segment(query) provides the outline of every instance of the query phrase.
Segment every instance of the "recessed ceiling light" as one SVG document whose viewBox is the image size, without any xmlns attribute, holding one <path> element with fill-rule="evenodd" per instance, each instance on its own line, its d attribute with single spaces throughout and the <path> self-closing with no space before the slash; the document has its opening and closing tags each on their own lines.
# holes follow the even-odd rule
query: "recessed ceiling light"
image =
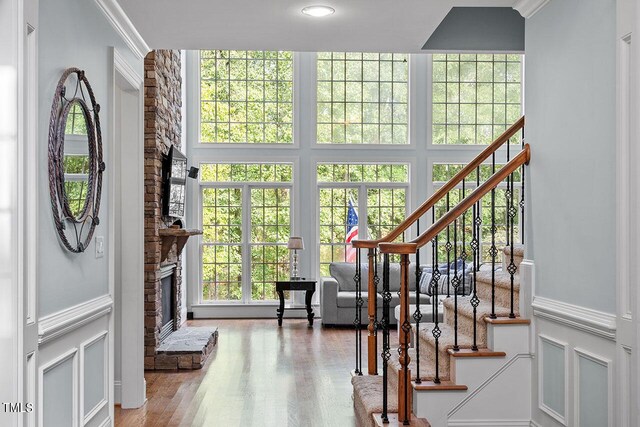
<svg viewBox="0 0 640 427">
<path fill-rule="evenodd" d="M 314 17 L 324 17 L 332 14 L 336 11 L 332 7 L 319 5 L 315 5 L 313 6 L 309 6 L 302 9 L 302 13 Z"/>
</svg>

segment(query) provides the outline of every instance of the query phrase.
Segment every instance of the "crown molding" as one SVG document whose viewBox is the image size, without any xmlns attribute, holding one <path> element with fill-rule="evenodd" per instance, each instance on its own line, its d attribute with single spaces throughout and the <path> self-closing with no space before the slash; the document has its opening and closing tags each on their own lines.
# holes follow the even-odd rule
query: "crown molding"
<svg viewBox="0 0 640 427">
<path fill-rule="evenodd" d="M 519 12 L 523 17 L 527 19 L 532 17 L 536 13 L 544 7 L 550 0 L 516 0 L 513 6 L 513 8 Z"/>
<path fill-rule="evenodd" d="M 116 0 L 95 0 L 99 8 L 130 49 L 138 59 L 144 59 L 147 53 L 151 50 L 122 8 Z"/>
</svg>

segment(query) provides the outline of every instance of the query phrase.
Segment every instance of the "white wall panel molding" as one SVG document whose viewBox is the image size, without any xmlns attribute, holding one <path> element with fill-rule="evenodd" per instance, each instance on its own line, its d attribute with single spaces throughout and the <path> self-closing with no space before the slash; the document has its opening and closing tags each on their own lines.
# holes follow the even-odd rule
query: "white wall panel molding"
<svg viewBox="0 0 640 427">
<path fill-rule="evenodd" d="M 545 6 L 550 0 L 518 0 L 513 4 L 513 9 L 517 10 L 524 18 L 530 18 Z"/>
<path fill-rule="evenodd" d="M 80 415 L 83 420 L 83 425 L 87 425 L 108 403 L 109 395 L 109 356 L 108 333 L 107 329 L 103 331 L 82 343 L 80 346 L 80 355 L 79 378 L 80 389 L 79 391 Z M 102 367 L 102 377 L 103 383 L 102 398 L 91 408 L 85 408 L 86 403 L 85 398 L 85 386 L 88 379 L 85 371 L 87 354 L 86 351 L 88 347 L 99 344 L 102 341 L 103 360 Z"/>
<path fill-rule="evenodd" d="M 116 31 L 135 55 L 139 59 L 143 59 L 150 50 L 151 50 L 145 41 L 141 36 L 129 18 L 116 0 L 95 0 L 99 8 L 103 13 Z"/>
<path fill-rule="evenodd" d="M 72 411 L 72 425 L 69 427 L 77 427 L 78 425 L 78 378 L 78 347 L 73 347 L 51 360 L 47 363 L 40 367 L 38 383 L 39 383 L 38 414 L 38 425 L 40 426 L 44 425 L 44 395 L 45 375 L 64 363 L 69 360 L 72 360 L 72 377 L 71 381 L 72 393 L 71 401 L 73 406 Z"/>
<path fill-rule="evenodd" d="M 569 356 L 568 343 L 550 337 L 539 333 L 538 338 L 538 392 L 538 408 L 566 427 L 569 425 L 567 419 L 569 399 Z M 564 398 L 563 407 L 563 413 L 561 413 L 547 404 L 547 397 L 544 392 L 545 388 L 545 369 L 551 369 L 550 360 L 544 360 L 549 358 L 545 354 L 543 347 L 544 342 L 554 347 L 562 350 L 563 354 L 563 380 L 564 386 L 562 392 Z"/>
<path fill-rule="evenodd" d="M 543 318 L 604 338 L 611 340 L 616 340 L 616 315 L 591 309 L 548 298 L 538 296 L 534 296 L 532 305 L 535 316 Z"/>
<path fill-rule="evenodd" d="M 38 343 L 41 345 L 79 328 L 84 325 L 112 312 L 113 302 L 112 296 L 107 295 L 102 296 L 68 308 L 44 317 L 40 319 L 38 333 Z"/>
<path fill-rule="evenodd" d="M 612 361 L 604 356 L 600 356 L 586 350 L 579 348 L 574 348 L 574 367 L 573 365 L 574 383 L 574 424 L 577 425 L 596 425 L 604 427 L 613 427 L 614 423 L 613 418 L 614 414 L 613 399 L 613 374 Z M 605 384 L 600 384 L 594 387 L 589 387 L 589 392 L 593 397 L 593 401 L 582 402 L 583 396 L 581 390 L 581 382 L 584 377 L 591 381 L 597 378 L 593 373 L 582 373 L 582 361 L 592 362 L 606 370 Z M 607 420 L 594 420 L 592 415 L 588 421 L 582 422 L 580 418 L 581 410 L 583 405 L 590 407 L 589 412 L 595 416 L 602 416 Z M 596 406 L 602 403 L 606 404 L 606 409 L 600 408 Z M 604 401 L 603 392 L 606 391 L 606 399 Z M 602 414 L 606 410 L 606 415 Z"/>
</svg>

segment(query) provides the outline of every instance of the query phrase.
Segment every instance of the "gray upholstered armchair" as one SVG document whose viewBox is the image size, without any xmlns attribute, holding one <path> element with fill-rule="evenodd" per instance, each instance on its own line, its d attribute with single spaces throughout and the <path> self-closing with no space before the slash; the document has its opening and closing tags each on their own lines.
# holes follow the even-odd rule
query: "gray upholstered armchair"
<svg viewBox="0 0 640 427">
<path fill-rule="evenodd" d="M 355 264 L 351 263 L 335 262 L 330 264 L 330 277 L 322 277 L 320 281 L 320 289 L 322 321 L 322 325 L 352 325 L 355 318 L 356 305 Z M 390 307 L 390 324 L 395 324 L 394 309 L 399 303 L 400 269 L 399 264 L 390 264 L 390 289 L 392 296 Z M 367 311 L 368 297 L 367 293 L 368 269 L 368 264 L 362 264 L 361 270 L 362 296 L 364 303 L 362 310 L 363 325 L 367 323 Z M 416 297 L 415 290 L 416 283 L 415 270 L 415 264 L 411 263 L 409 270 L 410 303 L 415 304 Z M 382 281 L 378 284 L 377 305 L 377 313 L 378 319 L 382 319 Z M 420 299 L 421 305 L 429 303 L 430 297 L 421 293 Z M 378 274 L 382 279 L 382 264 L 378 264 Z"/>
</svg>

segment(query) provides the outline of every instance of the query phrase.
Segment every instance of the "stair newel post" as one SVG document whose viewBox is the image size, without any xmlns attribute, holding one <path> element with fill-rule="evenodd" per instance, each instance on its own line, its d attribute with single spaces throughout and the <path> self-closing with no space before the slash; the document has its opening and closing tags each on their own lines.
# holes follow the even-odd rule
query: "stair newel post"
<svg viewBox="0 0 640 427">
<path fill-rule="evenodd" d="M 377 277 L 376 248 L 369 248 L 368 251 L 368 350 L 367 354 L 368 368 L 368 375 L 377 375 L 378 371 L 377 362 L 377 337 L 376 333 L 377 293 Z"/>
<path fill-rule="evenodd" d="M 409 336 L 410 332 L 409 311 L 409 254 L 403 252 L 400 256 L 400 312 L 401 332 L 399 335 L 399 358 L 400 368 L 398 384 L 398 419 L 403 421 L 403 424 L 408 425 L 411 417 L 411 394 L 410 390 L 411 386 L 411 372 L 409 368 L 410 358 L 408 353 L 409 347 Z"/>
<path fill-rule="evenodd" d="M 385 424 L 389 422 L 387 413 L 388 407 L 388 362 L 391 356 L 389 330 L 390 303 L 392 298 L 389 288 L 389 263 L 390 265 L 389 254 L 383 254 L 383 290 L 382 294 L 383 300 L 382 323 L 383 339 L 383 350 L 382 354 L 383 366 L 383 397 L 382 420 Z"/>
<path fill-rule="evenodd" d="M 416 324 L 416 337 L 414 346 L 416 353 L 416 378 L 415 382 L 419 384 L 421 383 L 420 370 L 420 340 L 418 337 L 418 333 L 422 317 L 420 305 L 420 282 L 422 273 L 420 265 L 420 248 L 418 248 L 415 257 L 415 265 L 416 287 L 415 291 L 416 295 L 416 309 L 413 314 L 413 318 Z M 416 224 L 416 235 L 420 236 L 420 219 L 417 219 Z"/>
<path fill-rule="evenodd" d="M 354 324 L 356 333 L 356 363 L 355 374 L 362 375 L 362 338 L 361 331 L 362 325 L 361 320 L 363 300 L 362 298 L 361 279 L 361 252 L 360 248 L 356 248 L 356 264 L 354 280 L 356 289 L 356 303 Z"/>
<path fill-rule="evenodd" d="M 450 225 L 447 225 L 446 232 L 446 237 L 447 241 L 445 246 L 447 257 L 447 298 L 451 296 L 450 291 L 451 284 L 450 273 L 451 267 L 450 269 L 451 260 L 450 256 L 452 247 L 450 239 Z M 450 208 L 450 195 L 448 192 L 446 195 L 446 212 L 449 212 Z"/>
<path fill-rule="evenodd" d="M 495 311 L 495 265 L 498 252 L 496 247 L 495 240 L 496 232 L 495 215 L 496 190 L 494 186 L 491 191 L 491 243 L 490 252 L 492 269 L 491 274 L 491 311 L 490 318 L 494 319 L 497 318 Z M 496 173 L 495 151 L 492 155 L 492 175 Z"/>
<path fill-rule="evenodd" d="M 457 232 L 458 224 L 457 218 L 454 222 L 454 276 L 452 280 L 452 283 L 454 291 L 454 342 L 453 351 L 459 351 L 460 349 L 458 343 L 458 290 L 460 281 L 458 275 L 458 261 L 457 257 L 458 253 L 457 249 L 458 245 L 458 236 Z"/>
<path fill-rule="evenodd" d="M 510 180 L 510 184 L 508 211 L 507 215 L 509 222 L 509 228 L 508 233 L 510 237 L 511 244 L 510 249 L 510 261 L 507 270 L 510 275 L 510 311 L 509 318 L 515 318 L 514 303 L 514 288 L 515 274 L 517 270 L 514 260 L 514 227 L 517 210 L 513 204 L 514 196 L 514 175 L 512 172 Z"/>
<path fill-rule="evenodd" d="M 438 263 L 438 235 L 436 235 L 432 242 L 432 276 L 430 285 L 431 289 L 434 326 L 432 332 L 435 342 L 435 373 L 433 381 L 436 385 L 440 383 L 439 370 L 439 338 L 441 334 L 441 331 L 439 327 L 439 319 L 438 315 L 439 307 L 439 280 L 441 276 Z M 435 224 L 435 208 L 432 211 L 432 220 Z"/>
</svg>

